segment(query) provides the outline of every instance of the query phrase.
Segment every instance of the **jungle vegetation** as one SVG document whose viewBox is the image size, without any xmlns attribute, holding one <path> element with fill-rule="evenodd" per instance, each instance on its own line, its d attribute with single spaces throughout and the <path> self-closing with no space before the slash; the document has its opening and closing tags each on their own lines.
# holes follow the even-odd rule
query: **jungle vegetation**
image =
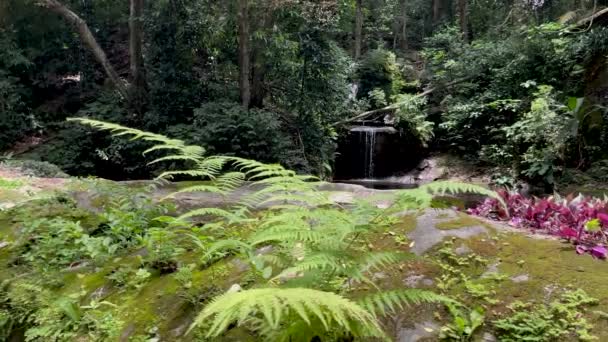
<svg viewBox="0 0 608 342">
<path fill-rule="evenodd" d="M 93 175 L 114 179 L 148 178 L 161 170 L 148 165 L 137 151 L 141 147 L 64 121 L 67 116 L 84 116 L 164 134 L 204 147 L 212 154 L 231 155 L 280 164 L 298 171 L 331 179 L 337 141 L 351 120 L 390 111 L 398 118 L 398 125 L 420 140 L 420 155 L 430 150 L 455 153 L 483 167 L 494 168 L 498 184 L 521 178 L 550 185 L 582 176 L 602 180 L 607 139 L 604 124 L 606 32 L 603 1 L 556 0 L 444 1 L 391 0 L 279 1 L 240 0 L 236 1 L 174 0 L 148 2 L 135 0 L 119 4 L 104 0 L 6 0 L 0 7 L 0 100 L 0 148 L 18 159 L 36 159 L 54 163 L 71 175 Z"/>
</svg>

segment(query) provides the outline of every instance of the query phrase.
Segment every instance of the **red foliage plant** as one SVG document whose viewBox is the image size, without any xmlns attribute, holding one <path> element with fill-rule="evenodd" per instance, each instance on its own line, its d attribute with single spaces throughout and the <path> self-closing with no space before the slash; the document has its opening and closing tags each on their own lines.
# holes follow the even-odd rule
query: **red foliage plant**
<svg viewBox="0 0 608 342">
<path fill-rule="evenodd" d="M 575 196 L 571 195 L 563 197 L 557 195 L 544 198 L 527 198 L 516 192 L 510 192 L 502 190 L 499 194 L 507 205 L 506 209 L 497 199 L 488 198 L 476 207 L 468 210 L 470 214 L 497 220 L 508 221 L 509 225 L 519 228 L 529 229 L 536 233 L 543 233 L 561 237 L 574 243 L 578 254 L 589 254 L 598 259 L 606 259 L 608 255 L 607 243 L 608 223 L 608 198 L 600 199 L 581 195 Z"/>
</svg>

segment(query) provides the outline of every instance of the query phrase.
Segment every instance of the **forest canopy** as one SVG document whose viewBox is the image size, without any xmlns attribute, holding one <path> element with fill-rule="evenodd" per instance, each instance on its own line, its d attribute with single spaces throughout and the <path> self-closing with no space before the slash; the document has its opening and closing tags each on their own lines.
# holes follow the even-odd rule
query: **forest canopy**
<svg viewBox="0 0 608 342">
<path fill-rule="evenodd" d="M 85 116 L 166 134 L 206 147 L 211 152 L 282 163 L 301 172 L 332 177 L 340 138 L 353 120 L 393 113 L 399 129 L 418 139 L 418 155 L 433 151 L 450 151 L 497 171 L 498 178 L 521 178 L 548 184 L 572 175 L 569 169 L 598 171 L 607 147 L 604 120 L 607 28 L 603 1 L 543 0 L 492 1 L 344 0 L 325 1 L 257 0 L 212 1 L 200 0 L 132 1 L 119 4 L 105 0 L 6 0 L 0 6 L 0 97 L 0 148 L 14 158 L 50 161 L 72 175 L 94 175 L 115 179 L 144 178 L 159 172 L 145 163 L 136 146 L 63 121 L 68 116 Z"/>
</svg>

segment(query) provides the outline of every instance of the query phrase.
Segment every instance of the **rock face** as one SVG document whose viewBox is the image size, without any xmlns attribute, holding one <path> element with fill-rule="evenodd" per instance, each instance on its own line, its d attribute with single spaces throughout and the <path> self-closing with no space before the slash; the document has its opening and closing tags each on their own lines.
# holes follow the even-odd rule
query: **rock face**
<svg viewBox="0 0 608 342">
<path fill-rule="evenodd" d="M 428 209 L 421 211 L 405 211 L 391 219 L 391 227 L 371 235 L 361 247 L 362 251 L 376 252 L 393 251 L 411 252 L 419 256 L 389 266 L 371 270 L 367 275 L 382 289 L 395 289 L 418 288 L 443 293 L 463 301 L 470 308 L 480 305 L 485 307 L 486 322 L 473 338 L 477 341 L 497 341 L 501 336 L 491 328 L 492 322 L 508 311 L 507 306 L 516 300 L 525 302 L 548 303 L 573 285 L 581 288 L 599 300 L 598 311 L 608 306 L 608 262 L 595 260 L 588 256 L 577 256 L 571 245 L 549 238 L 538 239 L 511 227 L 476 219 L 457 211 Z M 93 269 L 85 264 L 78 264 L 63 271 L 71 276 L 64 278 L 72 289 L 86 288 L 88 298 L 114 303 L 127 313 L 121 339 L 126 341 L 137 335 L 145 335 L 150 340 L 173 341 L 191 341 L 193 337 L 184 334 L 201 308 L 190 305 L 187 299 L 199 304 L 219 294 L 248 288 L 254 280 L 244 277 L 250 269 L 249 264 L 234 257 L 215 269 L 194 269 L 186 292 L 173 274 L 155 274 L 141 289 L 126 296 L 111 285 L 106 278 L 110 268 Z M 405 307 L 383 321 L 393 341 L 437 341 L 442 326 L 454 322 L 448 311 L 436 305 L 426 304 Z M 323 184 L 320 190 L 328 192 L 334 202 L 347 205 L 359 199 L 382 198 L 370 200 L 375 206 L 386 206 L 391 200 L 392 191 L 377 191 L 354 185 Z M 242 189 L 232 198 L 219 198 L 208 194 L 184 195 L 175 201 L 192 206 L 224 205 L 250 193 L 252 189 Z M 442 258 L 443 249 L 451 249 L 450 257 L 468 265 L 458 268 L 470 284 L 463 281 L 451 287 L 445 284 L 450 280 L 461 279 L 454 274 L 442 279 L 446 260 Z M 10 249 L 10 235 L 0 231 L 0 256 Z M 598 323 L 599 330 L 591 331 L 601 341 L 608 341 L 608 326 L 604 323 Z M 175 184 L 172 188 L 156 189 L 152 196 L 160 198 L 175 190 Z M 93 210 L 94 200 L 76 200 L 80 208 Z M 139 262 L 137 257 L 145 254 L 143 249 L 118 262 Z M 355 288 L 364 288 L 367 284 L 352 281 L 344 284 L 345 291 Z M 271 245 L 256 249 L 256 254 L 266 254 L 272 251 Z M 181 262 L 187 264 L 199 255 L 194 252 Z M 154 330 L 144 329 L 149 322 L 159 326 Z M 0 230 L 11 220 L 0 218 Z M 196 295 L 187 298 L 184 294 Z"/>
<path fill-rule="evenodd" d="M 417 217 L 417 224 L 415 230 L 410 233 L 407 237 L 414 243 L 410 251 L 420 256 L 441 242 L 447 237 L 454 237 L 462 239 L 466 239 L 483 234 L 487 234 L 488 230 L 483 226 L 479 225 L 463 227 L 462 228 L 447 230 L 438 229 L 437 225 L 443 222 L 448 222 L 457 218 L 457 213 L 452 210 L 430 210 Z"/>
<path fill-rule="evenodd" d="M 426 321 L 428 322 L 417 323 L 411 328 L 405 328 L 400 330 L 399 332 L 397 341 L 402 342 L 418 342 L 418 341 L 436 336 L 437 331 L 440 327 L 437 323 L 430 321 Z"/>
</svg>

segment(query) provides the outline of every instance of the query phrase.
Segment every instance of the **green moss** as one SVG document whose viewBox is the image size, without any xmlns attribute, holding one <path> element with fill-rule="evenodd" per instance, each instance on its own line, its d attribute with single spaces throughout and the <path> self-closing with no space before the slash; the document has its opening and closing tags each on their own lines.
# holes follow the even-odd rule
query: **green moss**
<svg viewBox="0 0 608 342">
<path fill-rule="evenodd" d="M 406 251 L 407 250 L 410 242 L 407 238 L 407 234 L 416 228 L 417 221 L 416 219 L 417 215 L 411 214 L 400 217 L 398 221 L 390 227 L 383 230 L 366 234 L 362 248 L 367 248 L 375 250 L 393 250 L 398 249 Z"/>
<path fill-rule="evenodd" d="M 491 239 L 477 237 L 464 241 L 473 252 L 482 255 L 487 258 L 489 264 L 497 263 L 499 274 L 508 278 L 501 281 L 487 278 L 479 278 L 478 270 L 463 270 L 476 284 L 481 284 L 495 292 L 491 297 L 499 302 L 491 305 L 484 303 L 488 308 L 487 313 L 490 320 L 498 318 L 508 313 L 507 306 L 517 300 L 525 302 L 539 303 L 554 299 L 567 289 L 582 289 L 600 302 L 598 309 L 608 306 L 608 262 L 597 260 L 589 256 L 580 256 L 576 254 L 572 245 L 552 239 L 534 239 L 518 233 L 503 233 Z M 585 316 L 596 326 L 591 332 L 598 336 L 600 340 L 608 340 L 608 320 L 603 320 L 597 315 L 587 312 Z M 465 290 L 462 285 L 454 288 L 450 294 L 457 297 L 465 296 Z M 526 275 L 530 278 L 524 282 L 518 283 L 508 279 L 519 275 Z"/>
<path fill-rule="evenodd" d="M 446 209 L 455 207 L 460 209 L 464 209 L 465 207 L 465 201 L 459 198 L 451 196 L 440 196 L 433 198 L 433 199 L 431 203 L 431 208 L 438 209 Z"/>
<path fill-rule="evenodd" d="M 0 192 L 0 203 L 4 202 L 9 203 L 13 203 L 21 201 L 28 196 L 16 190 L 8 190 L 2 189 Z"/>
<path fill-rule="evenodd" d="M 1 178 L 0 176 L 0 189 L 6 190 L 9 189 L 15 189 L 20 187 L 24 185 L 23 181 L 13 179 L 9 179 Z"/>
<path fill-rule="evenodd" d="M 492 232 L 496 231 L 493 226 L 479 219 L 461 212 L 456 214 L 458 217 L 452 220 L 447 221 L 438 223 L 436 226 L 437 229 L 446 230 L 460 229 L 461 228 L 476 226 L 482 226 L 486 228 Z"/>
</svg>

